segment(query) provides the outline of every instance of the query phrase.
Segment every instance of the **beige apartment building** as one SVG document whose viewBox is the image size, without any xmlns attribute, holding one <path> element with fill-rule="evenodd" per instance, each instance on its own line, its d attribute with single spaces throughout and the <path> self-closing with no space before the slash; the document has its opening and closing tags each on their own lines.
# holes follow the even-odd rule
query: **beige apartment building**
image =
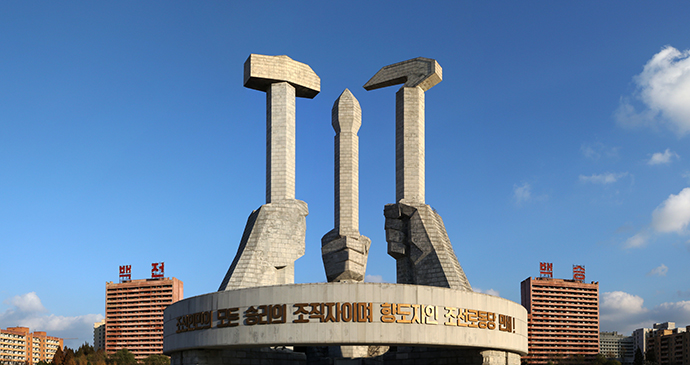
<svg viewBox="0 0 690 365">
<path fill-rule="evenodd" d="M 183 282 L 175 278 L 153 278 L 151 279 L 131 280 L 119 283 L 107 282 L 106 287 L 105 349 L 107 353 L 114 353 L 121 349 L 126 348 L 134 354 L 137 360 L 141 360 L 153 354 L 163 354 L 163 317 L 164 309 L 169 305 L 183 298 Z"/>
<path fill-rule="evenodd" d="M 530 364 L 544 364 L 553 359 L 564 356 L 572 356 L 581 355 L 591 359 L 599 353 L 599 287 L 598 282 L 586 283 L 578 280 L 556 279 L 549 277 L 531 277 L 524 280 L 521 284 L 522 305 L 528 310 L 528 355 L 522 357 Z"/>
<path fill-rule="evenodd" d="M 14 365 L 22 365 L 26 364 L 33 365 L 41 361 L 50 362 L 58 348 L 62 349 L 63 345 L 63 339 L 51 336 L 47 336 L 47 332 L 37 331 L 32 333 L 28 327 L 10 327 L 6 329 L 0 329 L 0 363 Z"/>
</svg>

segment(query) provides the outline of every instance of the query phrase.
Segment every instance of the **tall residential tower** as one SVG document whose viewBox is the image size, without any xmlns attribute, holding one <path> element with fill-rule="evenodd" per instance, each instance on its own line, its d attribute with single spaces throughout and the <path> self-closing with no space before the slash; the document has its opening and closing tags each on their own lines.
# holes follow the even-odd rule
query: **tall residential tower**
<svg viewBox="0 0 690 365">
<path fill-rule="evenodd" d="M 106 282 L 106 312 L 105 349 L 107 353 L 113 353 L 125 348 L 134 354 L 137 360 L 143 359 L 150 355 L 163 353 L 163 317 L 164 309 L 169 305 L 183 298 L 183 282 L 175 278 L 155 277 L 150 279 L 126 280 L 119 283 Z"/>
<path fill-rule="evenodd" d="M 584 282 L 584 267 L 576 266 L 582 269 L 582 274 L 575 272 L 574 279 L 555 279 L 550 275 L 544 275 L 543 271 L 541 277 L 530 277 L 521 282 L 521 300 L 528 313 L 528 350 L 529 354 L 522 357 L 531 364 L 541 364 L 560 356 L 573 356 L 582 355 L 587 358 L 594 357 L 599 351 L 599 289 L 598 282 L 593 282 L 588 284 Z"/>
</svg>

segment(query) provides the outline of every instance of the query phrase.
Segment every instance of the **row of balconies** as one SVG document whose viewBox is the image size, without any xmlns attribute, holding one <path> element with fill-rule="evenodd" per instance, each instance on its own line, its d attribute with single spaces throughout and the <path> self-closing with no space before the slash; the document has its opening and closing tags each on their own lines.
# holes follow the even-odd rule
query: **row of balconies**
<svg viewBox="0 0 690 365">
<path fill-rule="evenodd" d="M 111 329 L 107 332 L 109 336 L 120 333 L 125 333 L 130 334 L 135 332 L 140 333 L 138 332 L 145 333 L 158 333 L 162 331 L 163 330 L 163 326 L 157 326 L 159 327 L 141 328 L 125 328 Z"/>
<path fill-rule="evenodd" d="M 146 292 L 138 291 L 131 291 L 129 292 L 110 292 L 106 293 L 107 298 L 119 297 L 121 298 L 137 296 L 146 297 L 172 297 L 172 291 L 144 291 Z"/>
<path fill-rule="evenodd" d="M 548 342 L 552 341 L 561 342 L 588 342 L 597 341 L 597 337 L 593 336 L 584 336 L 562 335 L 544 335 L 530 334 L 530 339 L 537 341 L 544 342 L 544 341 Z"/>
<path fill-rule="evenodd" d="M 528 331 L 529 331 L 530 335 L 533 334 L 548 334 L 557 333 L 564 334 L 568 333 L 581 335 L 584 336 L 592 336 L 599 337 L 599 333 L 596 328 L 588 329 L 556 329 L 558 330 L 551 329 L 551 330 L 540 328 L 529 327 Z"/>
<path fill-rule="evenodd" d="M 172 302 L 172 295 L 167 296 L 118 296 L 116 297 L 110 296 L 106 298 L 106 303 L 121 302 L 134 302 L 141 301 L 146 302 L 155 301 L 159 301 Z"/>
<path fill-rule="evenodd" d="M 549 290 L 539 290 L 543 288 L 533 289 L 531 293 L 532 296 L 538 295 L 559 296 L 566 296 L 591 297 L 599 297 L 595 292 L 585 292 L 566 290 L 559 289 Z"/>
<path fill-rule="evenodd" d="M 131 316 L 135 314 L 140 314 L 136 317 L 163 317 L 163 311 L 146 311 L 148 312 L 140 311 L 135 311 L 115 310 L 108 310 L 106 315 L 108 318 L 112 318 L 115 316 L 120 317 L 127 316 Z"/>
<path fill-rule="evenodd" d="M 545 312 L 549 313 L 553 312 L 564 315 L 571 314 L 594 315 L 598 314 L 597 308 L 593 308 L 571 307 L 570 308 L 562 306 L 550 305 L 552 306 L 534 306 L 531 311 L 534 315 L 535 312 Z"/>
<path fill-rule="evenodd" d="M 537 290 L 532 290 L 531 295 L 533 297 L 538 295 L 541 296 L 564 297 L 565 296 L 579 297 L 594 298 L 598 297 L 598 294 L 591 292 L 578 292 L 574 291 L 552 290 Z"/>
<path fill-rule="evenodd" d="M 573 298 L 552 298 L 544 297 L 542 298 L 535 298 L 531 301 L 532 305 L 545 304 L 561 304 L 584 305 L 596 305 L 599 303 L 595 300 L 589 300 L 582 298 L 583 299 Z"/>
<path fill-rule="evenodd" d="M 137 297 L 135 298 L 111 298 L 106 301 L 106 305 L 119 304 L 153 303 L 157 302 L 162 303 L 172 303 L 172 297 L 161 298 Z"/>
<path fill-rule="evenodd" d="M 120 328 L 132 328 L 141 327 L 145 328 L 156 327 L 160 327 L 164 324 L 162 320 L 157 320 L 153 321 L 145 321 L 147 322 L 140 321 L 136 322 L 128 321 L 115 321 L 109 322 L 108 327 L 109 329 Z"/>
<path fill-rule="evenodd" d="M 140 328 L 144 329 L 157 328 L 163 328 L 163 320 L 159 321 L 143 322 L 148 324 L 144 325 L 140 325 L 141 322 L 126 322 L 122 321 L 122 322 L 109 323 L 108 328 L 108 332 L 117 329 L 131 329 Z"/>
<path fill-rule="evenodd" d="M 551 291 L 559 291 L 574 292 L 597 293 L 599 289 L 595 288 L 571 287 L 564 286 L 560 285 L 533 285 L 531 291 L 536 292 L 540 290 Z"/>
<path fill-rule="evenodd" d="M 595 351 L 597 354 L 601 350 L 597 344 L 577 343 L 568 342 L 566 343 L 558 343 L 550 342 L 534 343 L 530 342 L 528 346 L 530 354 L 537 353 L 541 351 L 549 351 L 552 349 L 560 349 L 560 351 Z"/>
<path fill-rule="evenodd" d="M 154 330 L 138 331 L 109 331 L 106 337 L 122 337 L 126 336 L 131 337 L 136 335 L 139 336 L 161 336 L 163 333 L 163 328 L 161 327 Z"/>
<path fill-rule="evenodd" d="M 112 311 L 121 312 L 162 312 L 168 306 L 162 305 L 150 305 L 146 306 L 110 306 L 106 307 L 106 312 L 114 312 Z"/>
<path fill-rule="evenodd" d="M 155 295 L 165 295 L 172 294 L 172 288 L 155 289 L 147 288 L 143 289 L 134 288 L 126 290 L 116 289 L 118 290 L 108 289 L 106 295 L 107 297 L 112 296 L 117 296 L 121 297 L 135 295 L 144 295 L 148 296 Z"/>
<path fill-rule="evenodd" d="M 143 306 L 123 307 L 113 306 L 105 308 L 107 312 L 119 312 L 140 313 L 138 312 L 144 313 L 148 313 L 155 312 L 162 313 L 166 306 L 158 305 L 154 306 L 147 306 L 144 309 Z"/>
<path fill-rule="evenodd" d="M 550 320 L 540 319 L 536 320 L 534 319 L 528 323 L 533 328 L 546 328 L 565 329 L 575 327 L 578 329 L 588 328 L 597 329 L 598 327 L 596 321 L 580 322 L 574 323 L 570 323 L 566 324 L 560 321 L 554 320 Z"/>
<path fill-rule="evenodd" d="M 9 345 L 5 344 L 1 344 L 0 347 L 0 348 L 9 349 L 22 349 L 27 347 L 25 346 Z"/>
<path fill-rule="evenodd" d="M 544 314 L 553 317 L 560 317 L 558 318 L 573 316 L 586 316 L 589 318 L 594 318 L 598 317 L 597 311 L 586 312 L 582 311 L 570 311 L 562 309 L 552 308 L 554 309 L 548 308 L 541 308 L 534 310 L 530 313 L 533 317 L 539 314 Z"/>
<path fill-rule="evenodd" d="M 158 348 L 163 346 L 163 341 L 157 342 L 142 342 L 138 341 L 126 342 L 119 341 L 115 342 L 106 343 L 106 349 L 117 347 L 138 348 Z"/>
<path fill-rule="evenodd" d="M 24 343 L 27 341 L 19 340 L 11 340 L 7 339 L 9 340 L 5 340 L 1 342 L 10 343 Z"/>
</svg>

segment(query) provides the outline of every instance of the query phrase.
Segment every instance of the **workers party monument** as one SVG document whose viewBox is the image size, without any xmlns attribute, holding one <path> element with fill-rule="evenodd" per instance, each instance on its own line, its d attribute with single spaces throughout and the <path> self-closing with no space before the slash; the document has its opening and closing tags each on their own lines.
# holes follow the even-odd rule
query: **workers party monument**
<svg viewBox="0 0 690 365">
<path fill-rule="evenodd" d="M 396 260 L 396 284 L 363 282 L 371 240 L 359 232 L 359 143 L 357 134 L 362 124 L 361 108 L 353 93 L 346 88 L 333 104 L 331 120 L 335 133 L 334 228 L 323 236 L 321 248 L 327 283 L 294 284 L 295 261 L 305 254 L 307 203 L 295 198 L 295 97 L 314 98 L 320 91 L 320 79 L 311 67 L 288 57 L 251 54 L 244 65 L 244 86 L 266 93 L 266 203 L 250 214 L 235 257 L 217 291 L 175 302 L 164 311 L 164 352 L 171 357 L 172 365 L 204 365 L 273 363 L 286 364 L 520 364 L 520 355 L 527 353 L 527 312 L 521 305 L 499 297 L 474 292 L 456 256 L 440 215 L 425 202 L 425 92 L 442 81 L 442 69 L 436 60 L 421 57 L 382 67 L 364 86 L 367 91 L 403 84 L 396 93 L 396 149 L 395 154 L 396 202 L 383 207 L 388 254 Z"/>
</svg>

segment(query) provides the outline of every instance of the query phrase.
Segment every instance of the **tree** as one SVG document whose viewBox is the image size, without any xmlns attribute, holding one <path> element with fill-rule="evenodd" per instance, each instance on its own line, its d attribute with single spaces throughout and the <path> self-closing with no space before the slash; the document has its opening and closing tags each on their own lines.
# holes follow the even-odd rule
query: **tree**
<svg viewBox="0 0 690 365">
<path fill-rule="evenodd" d="M 70 348 L 69 347 L 65 347 L 63 365 L 76 365 L 75 359 L 75 355 L 74 351 Z"/>
<path fill-rule="evenodd" d="M 606 364 L 608 360 L 603 354 L 600 353 L 596 355 L 594 362 L 595 365 L 606 365 Z"/>
<path fill-rule="evenodd" d="M 92 354 L 88 355 L 87 356 L 88 363 L 91 365 L 106 365 L 107 360 L 107 356 L 104 350 L 105 349 L 99 349 L 99 350 Z"/>
<path fill-rule="evenodd" d="M 79 347 L 75 354 L 76 358 L 77 357 L 87 356 L 96 352 L 94 349 L 91 345 L 86 342 L 84 342 L 84 344 Z"/>
<path fill-rule="evenodd" d="M 640 348 L 638 347 L 634 354 L 634 356 L 633 365 L 644 365 L 644 357 L 642 352 Z"/>
<path fill-rule="evenodd" d="M 147 357 L 143 360 L 144 365 L 170 365 L 170 358 L 167 356 L 159 354 L 154 354 Z"/>
<path fill-rule="evenodd" d="M 110 361 L 118 365 L 138 365 L 134 355 L 128 349 L 124 348 L 119 350 L 115 353 L 110 356 Z"/>
<path fill-rule="evenodd" d="M 52 361 L 51 361 L 53 365 L 63 365 L 64 361 L 64 355 L 63 351 L 59 346 L 53 357 Z"/>
</svg>

